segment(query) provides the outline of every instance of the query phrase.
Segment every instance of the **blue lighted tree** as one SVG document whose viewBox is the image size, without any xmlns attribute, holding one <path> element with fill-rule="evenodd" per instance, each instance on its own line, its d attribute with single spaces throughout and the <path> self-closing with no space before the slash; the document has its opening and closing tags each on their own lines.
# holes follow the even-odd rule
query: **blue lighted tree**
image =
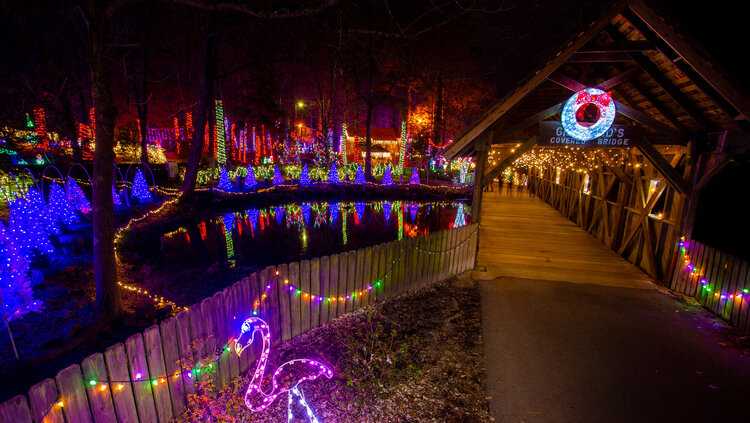
<svg viewBox="0 0 750 423">
<path fill-rule="evenodd" d="M 278 166 L 279 165 L 274 165 L 274 173 L 272 181 L 273 185 L 281 185 L 283 184 L 285 180 Z"/>
<path fill-rule="evenodd" d="M 48 198 L 48 211 L 54 220 L 59 223 L 66 225 L 70 225 L 76 223 L 79 219 L 75 209 L 72 204 L 68 201 L 64 187 L 59 183 L 54 183 L 50 186 L 50 190 Z"/>
<path fill-rule="evenodd" d="M 418 185 L 421 183 L 419 173 L 417 168 L 413 166 L 409 184 L 412 185 Z"/>
<path fill-rule="evenodd" d="M 381 180 L 381 184 L 387 186 L 393 185 L 392 173 L 391 166 L 387 165 L 384 170 L 383 176 Z"/>
<path fill-rule="evenodd" d="M 361 165 L 358 164 L 357 167 L 355 176 L 354 183 L 360 185 L 364 185 L 366 182 L 364 172 Z"/>
<path fill-rule="evenodd" d="M 37 311 L 41 309 L 41 302 L 33 298 L 33 292 L 29 272 L 30 264 L 28 258 L 19 249 L 12 235 L 1 221 L 0 223 L 0 299 L 1 313 L 10 337 L 12 347 L 17 360 L 19 356 L 9 324 L 12 319 L 17 318 L 31 311 Z"/>
<path fill-rule="evenodd" d="M 217 186 L 218 189 L 227 192 L 231 192 L 233 189 L 232 183 L 228 175 L 227 169 L 223 165 L 220 169 L 220 173 L 219 180 Z"/>
<path fill-rule="evenodd" d="M 137 169 L 132 185 L 131 190 L 131 196 L 137 200 L 142 203 L 150 202 L 152 199 L 152 195 L 150 191 L 147 183 L 143 173 L 141 169 Z"/>
<path fill-rule="evenodd" d="M 32 187 L 28 191 L 26 196 L 15 200 L 9 204 L 8 235 L 13 241 L 20 254 L 28 256 L 35 251 L 41 254 L 51 254 L 54 249 L 48 237 L 53 229 L 50 222 L 52 222 L 42 195 L 37 189 Z"/>
<path fill-rule="evenodd" d="M 82 189 L 76 181 L 76 180 L 69 176 L 66 180 L 66 187 L 65 185 L 67 199 L 71 206 L 76 210 L 84 214 L 88 214 L 91 210 L 91 205 L 88 199 Z"/>
<path fill-rule="evenodd" d="M 310 180 L 308 166 L 307 164 L 304 164 L 301 170 L 299 180 L 299 185 L 302 186 L 309 186 L 310 184 Z"/>
<path fill-rule="evenodd" d="M 335 161 L 334 160 L 331 164 L 329 169 L 327 182 L 330 184 L 339 184 L 340 182 L 337 166 Z"/>
<path fill-rule="evenodd" d="M 385 222 L 387 223 L 391 220 L 390 219 L 392 208 L 391 203 L 387 201 L 384 201 L 383 206 L 383 214 Z"/>
<path fill-rule="evenodd" d="M 114 185 L 112 187 L 112 195 L 113 203 L 114 207 L 118 208 L 122 206 L 122 201 L 121 197 L 119 193 L 116 189 Z"/>
<path fill-rule="evenodd" d="M 257 185 L 257 181 L 254 174 L 254 170 L 252 165 L 247 166 L 247 173 L 244 179 L 243 184 L 245 190 L 249 190 L 254 189 Z"/>
<path fill-rule="evenodd" d="M 334 202 L 329 205 L 329 211 L 330 215 L 329 220 L 332 225 L 337 223 L 336 222 L 338 221 L 339 213 L 339 203 L 335 202 Z"/>
<path fill-rule="evenodd" d="M 301 210 L 304 224 L 309 226 L 311 217 L 311 205 L 308 203 L 303 203 L 301 207 Z"/>
</svg>

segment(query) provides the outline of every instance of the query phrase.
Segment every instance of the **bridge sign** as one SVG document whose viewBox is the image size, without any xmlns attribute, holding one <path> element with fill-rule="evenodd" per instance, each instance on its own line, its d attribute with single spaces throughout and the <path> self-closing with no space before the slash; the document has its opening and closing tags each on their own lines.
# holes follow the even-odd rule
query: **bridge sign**
<svg viewBox="0 0 750 423">
<path fill-rule="evenodd" d="M 616 148 L 625 148 L 633 146 L 637 136 L 636 132 L 636 128 L 617 124 L 613 124 L 597 138 L 583 140 L 571 137 L 560 122 L 554 121 L 542 121 L 540 124 L 540 135 L 536 143 L 541 146 L 566 146 Z"/>
</svg>

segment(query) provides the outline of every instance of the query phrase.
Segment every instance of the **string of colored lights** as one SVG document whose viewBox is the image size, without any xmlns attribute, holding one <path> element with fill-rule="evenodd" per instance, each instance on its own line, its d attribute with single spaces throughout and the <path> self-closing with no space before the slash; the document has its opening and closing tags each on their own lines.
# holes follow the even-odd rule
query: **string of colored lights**
<svg viewBox="0 0 750 423">
<path fill-rule="evenodd" d="M 190 368 L 186 367 L 172 372 L 144 378 L 142 371 L 136 371 L 131 380 L 123 380 L 88 378 L 85 383 L 89 390 L 102 392 L 110 391 L 121 392 L 128 384 L 147 383 L 154 387 L 167 384 L 168 377 L 179 378 L 181 374 L 190 379 L 212 371 L 224 353 L 231 352 L 234 338 L 230 338 L 222 347 L 215 349 L 210 360 L 206 359 L 201 360 L 194 366 Z M 322 296 L 313 294 L 298 287 L 291 283 L 285 278 L 283 282 L 288 292 L 303 299 L 319 303 L 331 303 L 353 301 L 358 297 L 364 296 L 375 290 L 384 288 L 383 283 L 392 273 L 396 266 L 403 258 L 403 247 L 398 257 L 392 261 L 390 266 L 383 275 L 375 278 L 365 289 L 353 291 L 345 296 Z M 468 241 L 478 231 L 478 227 L 469 234 L 460 242 L 452 247 L 442 250 L 427 250 L 417 247 L 416 249 L 428 254 L 445 253 L 459 248 Z M 268 293 L 272 287 L 272 282 L 268 282 L 263 293 L 253 301 L 253 315 L 258 315 L 259 310 L 268 297 Z M 168 300 L 135 287 L 137 292 L 162 303 L 176 305 Z M 122 236 L 122 230 L 146 218 L 146 214 L 138 218 L 134 218 L 115 235 L 116 244 Z M 47 416 L 55 407 L 64 408 L 64 402 L 59 396 L 56 401 L 51 404 L 43 416 Z M 277 268 L 274 273 L 274 281 L 278 283 L 282 278 Z M 118 284 L 123 288 L 130 289 L 126 284 Z M 156 214 L 163 206 L 152 212 Z M 184 310 L 189 310 L 185 306 Z"/>
<path fill-rule="evenodd" d="M 714 292 L 715 287 L 709 280 L 704 277 L 705 273 L 701 270 L 692 262 L 687 249 L 689 245 L 689 241 L 686 241 L 684 235 L 678 244 L 682 256 L 683 266 L 683 270 L 688 272 L 690 277 L 700 278 L 699 281 L 701 288 L 699 295 L 710 295 L 713 291 L 713 296 L 722 300 L 742 300 L 746 294 L 750 294 L 750 289 L 746 288 L 738 289 L 733 293 L 718 291 Z"/>
<path fill-rule="evenodd" d="M 274 278 L 265 285 L 264 292 L 258 296 L 253 300 L 253 315 L 257 315 L 261 307 L 265 302 L 275 283 L 283 282 L 284 289 L 305 301 L 309 301 L 319 303 L 333 303 L 350 301 L 354 301 L 358 296 L 361 297 L 369 294 L 374 290 L 383 288 L 384 281 L 390 276 L 396 266 L 401 260 L 404 252 L 402 247 L 400 254 L 395 259 L 391 260 L 389 267 L 382 275 L 376 277 L 368 283 L 365 288 L 358 290 L 354 290 L 346 295 L 330 296 L 315 294 L 301 288 L 293 283 L 287 278 L 282 276 L 278 268 L 274 271 Z M 414 249 L 429 254 L 441 254 L 449 252 L 459 248 L 469 241 L 478 230 L 478 228 L 466 236 L 466 238 L 454 246 L 443 250 L 428 250 L 417 247 Z"/>
<path fill-rule="evenodd" d="M 222 165 L 226 165 L 226 151 L 225 130 L 223 101 L 218 99 L 215 102 L 215 124 L 216 136 L 217 158 L 218 163 Z"/>
</svg>

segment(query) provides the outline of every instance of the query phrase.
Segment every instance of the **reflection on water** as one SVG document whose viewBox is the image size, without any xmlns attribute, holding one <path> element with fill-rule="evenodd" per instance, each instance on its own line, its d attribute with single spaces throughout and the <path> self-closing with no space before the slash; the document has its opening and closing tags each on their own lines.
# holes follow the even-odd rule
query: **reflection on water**
<svg viewBox="0 0 750 423">
<path fill-rule="evenodd" d="M 155 260 L 162 269 L 204 267 L 218 265 L 227 267 L 244 266 L 256 267 L 292 261 L 303 258 L 327 255 L 404 238 L 426 235 L 434 231 L 463 226 L 471 222 L 466 207 L 462 202 L 424 203 L 393 201 L 374 202 L 333 202 L 293 203 L 259 209 L 255 208 L 221 214 L 161 235 L 160 253 Z M 155 250 L 144 245 L 149 252 Z"/>
</svg>

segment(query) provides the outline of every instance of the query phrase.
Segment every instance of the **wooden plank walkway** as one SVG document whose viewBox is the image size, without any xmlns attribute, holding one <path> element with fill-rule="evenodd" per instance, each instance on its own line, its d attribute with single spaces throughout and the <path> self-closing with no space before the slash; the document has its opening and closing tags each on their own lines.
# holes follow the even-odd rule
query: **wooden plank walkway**
<svg viewBox="0 0 750 423">
<path fill-rule="evenodd" d="M 480 237 L 479 266 L 485 266 L 491 275 L 544 280 L 553 280 L 627 287 L 652 288 L 649 277 L 542 201 L 525 193 L 504 189 L 500 192 L 485 192 Z"/>
<path fill-rule="evenodd" d="M 645 275 L 541 201 L 524 194 L 487 193 L 484 202 L 479 263 L 490 270 L 480 283 L 484 353 L 490 407 L 496 422 L 576 422 L 747 421 L 746 402 L 750 395 L 750 361 L 742 349 L 731 347 L 732 342 L 710 314 L 701 308 L 684 304 L 658 291 Z"/>
</svg>

